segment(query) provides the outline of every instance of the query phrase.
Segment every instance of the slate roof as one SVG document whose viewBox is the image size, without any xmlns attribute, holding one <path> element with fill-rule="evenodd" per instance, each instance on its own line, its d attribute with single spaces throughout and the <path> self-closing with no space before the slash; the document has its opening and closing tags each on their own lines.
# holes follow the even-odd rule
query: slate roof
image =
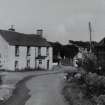
<svg viewBox="0 0 105 105">
<path fill-rule="evenodd" d="M 89 42 L 77 41 L 75 41 L 69 40 L 70 44 L 72 44 L 78 47 L 87 48 L 89 48 L 90 44 Z"/>
<path fill-rule="evenodd" d="M 90 48 L 90 43 L 89 41 L 83 42 L 85 41 L 75 41 L 69 40 L 69 43 L 74 45 L 78 47 L 85 48 Z M 91 44 L 92 42 L 92 47 L 97 46 L 97 42 L 96 41 L 92 41 Z"/>
<path fill-rule="evenodd" d="M 0 30 L 0 35 L 11 45 L 27 46 L 34 46 L 38 47 L 36 46 L 43 47 L 47 47 L 51 46 L 47 41 L 47 40 L 39 35 L 33 34 L 29 34 L 19 33 L 14 31 L 4 30 Z"/>
<path fill-rule="evenodd" d="M 98 44 L 98 46 L 103 47 L 105 47 L 105 38 L 103 38 Z"/>
</svg>

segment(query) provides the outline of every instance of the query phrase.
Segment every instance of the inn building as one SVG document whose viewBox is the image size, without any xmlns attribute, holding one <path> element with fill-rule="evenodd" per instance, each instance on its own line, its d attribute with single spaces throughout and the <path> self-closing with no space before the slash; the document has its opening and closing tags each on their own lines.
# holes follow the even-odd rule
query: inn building
<svg viewBox="0 0 105 105">
<path fill-rule="evenodd" d="M 52 62 L 53 56 L 52 52 L 53 48 L 52 47 L 43 36 L 43 30 L 41 29 L 37 30 L 36 34 L 26 34 L 17 32 L 13 29 L 8 29 L 10 30 L 0 30 L 0 70 L 4 70 L 17 71 L 28 69 L 30 70 L 33 69 L 45 69 L 51 70 L 52 66 Z"/>
</svg>

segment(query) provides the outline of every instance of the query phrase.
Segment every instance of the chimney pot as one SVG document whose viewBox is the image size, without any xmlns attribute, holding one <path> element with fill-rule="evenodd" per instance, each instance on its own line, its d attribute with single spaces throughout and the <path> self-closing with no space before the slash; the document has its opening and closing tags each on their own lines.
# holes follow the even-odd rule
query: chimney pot
<svg viewBox="0 0 105 105">
<path fill-rule="evenodd" d="M 14 26 L 15 25 L 11 25 L 11 28 L 7 29 L 11 31 L 15 31 Z"/>
<path fill-rule="evenodd" d="M 40 35 L 42 38 L 43 34 L 43 30 L 42 29 L 38 29 L 37 31 L 37 35 Z"/>
</svg>

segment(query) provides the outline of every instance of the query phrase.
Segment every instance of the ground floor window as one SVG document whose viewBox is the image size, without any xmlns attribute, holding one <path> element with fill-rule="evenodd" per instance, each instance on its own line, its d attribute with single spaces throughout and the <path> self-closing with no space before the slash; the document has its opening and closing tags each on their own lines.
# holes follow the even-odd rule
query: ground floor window
<svg viewBox="0 0 105 105">
<path fill-rule="evenodd" d="M 2 67 L 2 61 L 0 59 L 0 67 Z"/>
<path fill-rule="evenodd" d="M 49 60 L 47 60 L 47 69 L 49 69 Z"/>
<path fill-rule="evenodd" d="M 27 68 L 30 68 L 30 60 L 27 60 Z"/>
<path fill-rule="evenodd" d="M 18 69 L 18 61 L 15 61 L 15 69 Z"/>
<path fill-rule="evenodd" d="M 42 64 L 42 60 L 39 60 L 39 64 Z"/>
<path fill-rule="evenodd" d="M 3 59 L 1 55 L 1 52 L 0 55 L 0 67 L 2 67 L 2 59 Z"/>
</svg>

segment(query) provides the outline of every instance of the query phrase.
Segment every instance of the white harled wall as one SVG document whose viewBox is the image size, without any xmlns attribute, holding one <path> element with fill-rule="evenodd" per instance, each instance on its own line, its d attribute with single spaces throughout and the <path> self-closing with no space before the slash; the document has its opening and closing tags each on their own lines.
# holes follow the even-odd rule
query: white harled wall
<svg viewBox="0 0 105 105">
<path fill-rule="evenodd" d="M 8 55 L 8 50 L 10 46 L 8 44 L 1 36 L 0 34 L 0 69 L 8 69 L 8 64 L 9 60 Z"/>
<path fill-rule="evenodd" d="M 53 59 L 53 48 L 51 47 L 49 47 L 49 69 L 51 70 L 52 69 Z"/>
<path fill-rule="evenodd" d="M 10 46 L 9 49 L 9 54 L 8 52 L 9 57 L 8 68 L 9 69 L 14 71 L 15 69 L 15 61 L 18 61 L 19 63 L 19 67 L 18 65 L 20 71 L 21 70 L 27 68 L 27 61 L 29 58 L 30 62 L 30 67 L 31 69 L 35 69 L 36 68 L 37 69 L 39 65 L 41 67 L 39 68 L 46 69 L 47 69 L 47 60 L 49 60 L 49 69 L 53 68 L 52 67 L 52 47 L 49 47 L 49 56 L 46 55 L 46 47 L 42 47 L 41 50 L 41 55 L 44 56 L 48 56 L 46 58 L 42 60 L 42 64 L 39 64 L 39 60 L 38 59 L 34 59 L 38 56 L 38 47 L 30 47 L 30 56 L 27 56 L 27 47 L 21 47 L 20 45 L 19 50 L 19 56 L 15 56 L 15 46 Z"/>
</svg>

